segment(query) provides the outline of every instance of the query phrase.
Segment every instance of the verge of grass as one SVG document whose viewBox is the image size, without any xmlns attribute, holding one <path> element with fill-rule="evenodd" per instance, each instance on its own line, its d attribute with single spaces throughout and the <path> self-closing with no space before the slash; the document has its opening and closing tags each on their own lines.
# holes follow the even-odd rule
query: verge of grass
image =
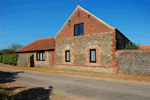
<svg viewBox="0 0 150 100">
<path fill-rule="evenodd" d="M 66 75 L 81 76 L 95 77 L 102 78 L 116 79 L 123 80 L 131 80 L 138 81 L 142 81 L 150 83 L 150 77 L 149 75 L 135 74 L 128 74 L 120 73 L 116 74 L 104 73 L 95 72 L 83 71 L 71 70 L 63 69 L 47 68 L 40 68 L 32 67 L 34 68 L 24 67 L 9 65 L 0 65 L 0 67 L 11 69 L 21 70 L 28 71 L 42 72 L 50 74 L 61 74 Z"/>
<path fill-rule="evenodd" d="M 2 93 L 6 91 L 4 89 L 0 89 L 0 93 Z"/>
</svg>

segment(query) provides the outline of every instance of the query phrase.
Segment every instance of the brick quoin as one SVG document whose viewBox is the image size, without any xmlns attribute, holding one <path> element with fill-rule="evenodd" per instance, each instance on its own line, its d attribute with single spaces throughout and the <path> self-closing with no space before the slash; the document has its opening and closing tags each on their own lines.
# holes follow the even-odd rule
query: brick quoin
<svg viewBox="0 0 150 100">
<path fill-rule="evenodd" d="M 118 65 L 119 61 L 117 60 L 115 56 L 116 50 L 116 30 L 114 30 L 111 35 L 112 35 L 112 40 L 111 38 L 112 44 L 112 50 L 111 48 L 112 54 L 112 58 L 113 56 L 112 60 L 113 64 L 112 62 L 112 67 L 114 67 L 114 73 L 118 73 L 120 68 Z"/>
</svg>

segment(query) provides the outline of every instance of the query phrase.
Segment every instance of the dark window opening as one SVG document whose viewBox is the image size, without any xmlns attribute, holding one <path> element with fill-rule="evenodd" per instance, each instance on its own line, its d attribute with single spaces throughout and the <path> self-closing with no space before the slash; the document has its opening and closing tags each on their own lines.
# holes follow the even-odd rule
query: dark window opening
<svg viewBox="0 0 150 100">
<path fill-rule="evenodd" d="M 90 62 L 94 62 L 95 64 L 96 60 L 96 49 L 90 49 Z"/>
<path fill-rule="evenodd" d="M 69 19 L 69 27 L 71 23 Z"/>
<path fill-rule="evenodd" d="M 45 52 L 37 52 L 37 61 L 45 61 Z"/>
<path fill-rule="evenodd" d="M 84 23 L 80 24 L 74 25 L 74 36 L 83 35 L 84 35 Z"/>
<path fill-rule="evenodd" d="M 66 50 L 65 53 L 65 60 L 66 62 L 70 62 L 70 50 Z"/>
</svg>

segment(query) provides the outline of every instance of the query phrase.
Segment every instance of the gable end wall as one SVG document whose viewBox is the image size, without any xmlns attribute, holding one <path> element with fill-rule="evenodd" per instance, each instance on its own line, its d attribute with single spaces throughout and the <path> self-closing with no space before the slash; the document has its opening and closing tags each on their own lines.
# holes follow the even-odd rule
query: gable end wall
<svg viewBox="0 0 150 100">
<path fill-rule="evenodd" d="M 84 35 L 88 35 L 102 33 L 112 32 L 114 29 L 111 28 L 106 25 L 98 20 L 98 19 L 93 16 L 95 15 L 90 14 L 82 9 L 79 8 L 79 16 L 78 13 L 78 7 L 69 18 L 64 25 L 60 30 L 56 36 L 55 38 L 57 39 L 66 38 L 74 37 L 74 25 L 82 23 L 84 23 Z M 69 23 L 69 19 L 70 21 L 70 26 Z M 90 17 L 87 16 L 91 15 L 90 16 Z"/>
</svg>

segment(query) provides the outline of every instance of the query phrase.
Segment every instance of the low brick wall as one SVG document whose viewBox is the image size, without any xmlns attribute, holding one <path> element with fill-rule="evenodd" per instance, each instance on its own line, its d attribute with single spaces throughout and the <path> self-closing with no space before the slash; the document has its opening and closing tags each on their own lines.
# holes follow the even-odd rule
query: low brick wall
<svg viewBox="0 0 150 100">
<path fill-rule="evenodd" d="M 119 71 L 120 73 L 124 73 L 139 74 L 150 75 L 150 50 L 119 50 L 115 53 L 117 54 L 115 55 L 118 61 L 119 61 L 118 66 L 120 67 Z"/>
</svg>

